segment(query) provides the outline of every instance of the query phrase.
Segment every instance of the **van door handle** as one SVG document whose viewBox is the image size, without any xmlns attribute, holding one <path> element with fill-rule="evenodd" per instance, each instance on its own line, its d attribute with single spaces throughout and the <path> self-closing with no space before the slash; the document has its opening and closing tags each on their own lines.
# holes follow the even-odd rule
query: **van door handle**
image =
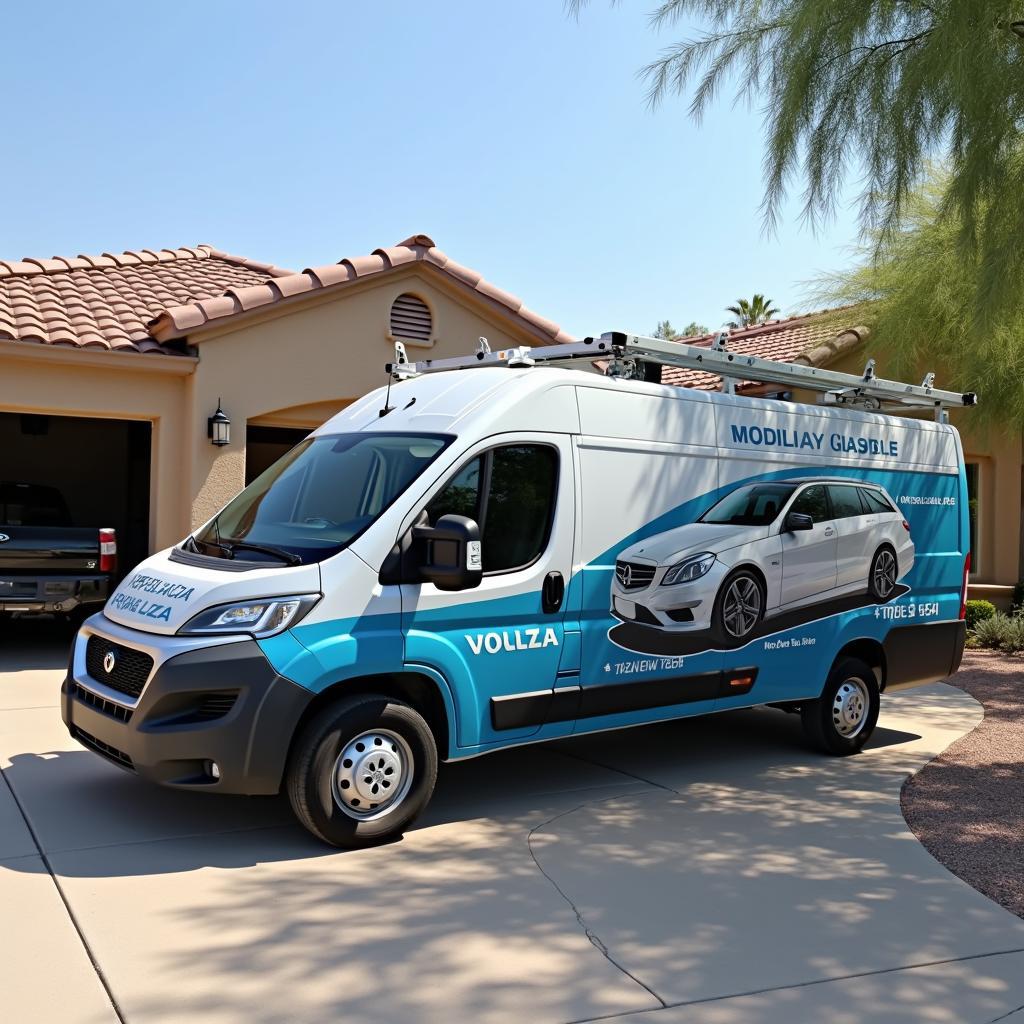
<svg viewBox="0 0 1024 1024">
<path fill-rule="evenodd" d="M 542 589 L 542 607 L 544 612 L 549 614 L 559 611 L 564 595 L 564 578 L 560 572 L 552 571 L 546 575 Z"/>
<path fill-rule="evenodd" d="M 830 537 L 834 536 L 835 530 L 831 527 L 825 528 L 824 535 L 826 537 Z"/>
</svg>

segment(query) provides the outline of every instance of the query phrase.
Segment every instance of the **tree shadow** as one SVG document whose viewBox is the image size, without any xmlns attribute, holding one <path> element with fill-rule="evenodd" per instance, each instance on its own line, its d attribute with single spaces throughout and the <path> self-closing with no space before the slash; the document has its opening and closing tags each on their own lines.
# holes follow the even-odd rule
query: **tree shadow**
<svg viewBox="0 0 1024 1024">
<path fill-rule="evenodd" d="M 207 796 L 162 790 L 119 772 L 86 752 L 20 755 L 6 772 L 35 820 L 51 802 L 54 816 L 96 826 L 108 843 L 53 851 L 49 856 L 127 1013 L 154 1021 L 238 1019 L 241 1008 L 252 1024 L 317 1021 L 571 1020 L 650 1007 L 651 996 L 600 954 L 601 949 L 666 999 L 688 999 L 924 962 L 963 952 L 965 937 L 985 948 L 1011 948 L 1001 914 L 940 869 L 904 829 L 897 799 L 902 780 L 932 754 L 913 732 L 883 727 L 859 757 L 833 759 L 807 753 L 797 716 L 756 708 L 552 742 L 443 766 L 436 802 L 403 842 L 365 851 L 332 852 L 286 820 L 283 800 Z M 972 705 L 947 690 L 931 714 L 963 722 Z M 39 870 L 34 857 L 2 865 L 9 870 Z M 117 842 L 110 833 L 125 819 L 136 826 Z"/>
<path fill-rule="evenodd" d="M 61 873 L 115 877 L 123 873 L 186 872 L 205 867 L 240 868 L 260 863 L 341 855 L 309 835 L 295 822 L 286 797 L 245 797 L 159 787 L 108 764 L 91 751 L 28 752 L 12 756 L 2 773 L 20 800 L 46 853 L 61 857 Z M 441 764 L 433 801 L 407 835 L 445 825 L 478 820 L 517 821 L 555 803 L 569 806 L 619 792 L 663 788 L 658 775 L 742 773 L 753 763 L 789 770 L 804 766 L 820 774 L 834 771 L 831 760 L 808 750 L 801 734 L 798 716 L 767 709 L 743 709 L 708 717 L 676 720 L 508 749 L 470 760 Z M 163 842 L 175 843 L 174 856 L 157 858 L 72 856 L 80 852 Z M 878 727 L 868 749 L 905 745 L 919 738 L 916 734 Z"/>
</svg>

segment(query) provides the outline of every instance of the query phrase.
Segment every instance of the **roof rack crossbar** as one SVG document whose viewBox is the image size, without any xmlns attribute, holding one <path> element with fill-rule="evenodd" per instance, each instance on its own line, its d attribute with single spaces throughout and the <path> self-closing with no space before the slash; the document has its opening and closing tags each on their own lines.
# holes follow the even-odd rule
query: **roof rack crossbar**
<svg viewBox="0 0 1024 1024">
<path fill-rule="evenodd" d="M 748 381 L 778 384 L 823 393 L 825 403 L 881 409 L 884 405 L 934 410 L 937 419 L 944 420 L 946 409 L 976 406 L 977 394 L 935 389 L 933 372 L 926 375 L 920 386 L 876 377 L 874 360 L 869 360 L 862 376 L 803 364 L 780 362 L 727 350 L 725 333 L 718 335 L 711 348 L 637 335 L 612 332 L 573 343 L 528 348 L 518 347 L 489 352 L 482 346 L 471 355 L 434 360 L 388 363 L 386 370 L 396 381 L 428 373 L 488 366 L 525 367 L 548 363 L 563 363 L 578 359 L 609 359 L 617 376 L 640 361 L 716 374 L 725 382 Z"/>
</svg>

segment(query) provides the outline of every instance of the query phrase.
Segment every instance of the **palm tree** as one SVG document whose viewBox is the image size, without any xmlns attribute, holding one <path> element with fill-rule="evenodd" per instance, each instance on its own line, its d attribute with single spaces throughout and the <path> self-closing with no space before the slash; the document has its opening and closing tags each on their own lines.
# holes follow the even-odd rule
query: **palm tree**
<svg viewBox="0 0 1024 1024">
<path fill-rule="evenodd" d="M 755 293 L 751 300 L 740 298 L 735 305 L 727 307 L 727 311 L 733 314 L 737 319 L 728 323 L 729 328 L 741 328 L 763 323 L 778 315 L 780 310 L 772 305 L 772 300 L 759 293 Z"/>
</svg>

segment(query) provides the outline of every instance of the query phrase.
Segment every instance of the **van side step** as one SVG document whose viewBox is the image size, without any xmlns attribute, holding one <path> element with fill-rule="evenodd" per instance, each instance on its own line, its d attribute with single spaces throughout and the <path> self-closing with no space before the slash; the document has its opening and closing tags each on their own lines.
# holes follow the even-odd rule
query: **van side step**
<svg viewBox="0 0 1024 1024">
<path fill-rule="evenodd" d="M 716 672 L 582 687 L 578 685 L 491 698 L 490 704 L 492 727 L 499 731 L 664 707 L 669 707 L 748 694 L 753 687 L 758 673 L 756 666 Z"/>
</svg>

